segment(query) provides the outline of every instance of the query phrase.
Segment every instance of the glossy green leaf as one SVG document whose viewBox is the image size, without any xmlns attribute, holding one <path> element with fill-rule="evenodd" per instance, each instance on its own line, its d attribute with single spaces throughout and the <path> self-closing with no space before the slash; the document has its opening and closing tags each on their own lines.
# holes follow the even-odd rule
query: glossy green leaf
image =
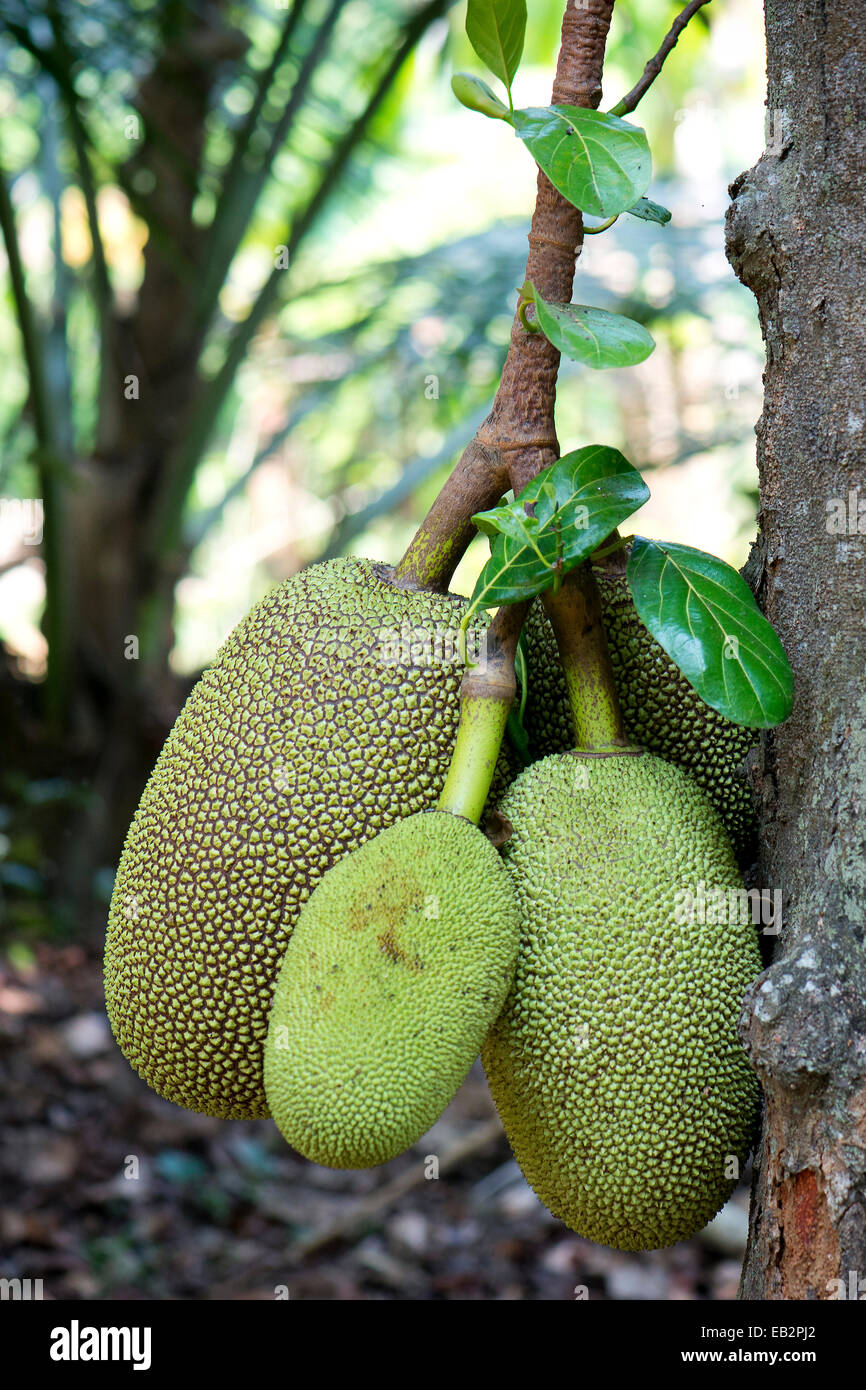
<svg viewBox="0 0 866 1390">
<path fill-rule="evenodd" d="M 643 326 L 624 316 L 590 306 L 553 304 L 544 301 L 528 280 L 523 288 L 523 295 L 535 304 L 537 322 L 547 338 L 565 355 L 594 369 L 630 366 L 645 360 L 655 347 L 654 339 Z"/>
<path fill-rule="evenodd" d="M 671 221 L 672 214 L 669 209 L 647 198 L 643 197 L 625 210 L 628 214 L 640 219 L 650 221 L 664 226 Z"/>
<path fill-rule="evenodd" d="M 651 157 L 644 130 L 608 113 L 557 104 L 548 108 L 531 108 L 515 111 L 511 118 L 512 125 L 550 181 L 574 206 L 591 215 L 608 218 L 629 208 L 647 191 L 651 175 Z"/>
<path fill-rule="evenodd" d="M 515 508 L 516 504 L 512 503 L 486 513 L 479 513 L 473 518 L 478 530 L 494 539 L 498 535 L 509 535 L 521 544 L 532 546 L 536 544 L 539 521 L 537 517 L 527 515 L 522 506 Z"/>
<path fill-rule="evenodd" d="M 649 490 L 640 475 L 617 449 L 593 444 L 564 456 L 531 481 L 513 502 L 473 516 L 474 523 L 494 539 L 491 556 L 478 578 L 465 621 L 480 607 L 495 607 L 530 597 L 550 587 L 556 578 L 586 559 L 617 526 L 649 498 Z"/>
<path fill-rule="evenodd" d="M 507 106 L 499 100 L 489 86 L 479 78 L 469 74 L 459 73 L 452 76 L 451 81 L 452 91 L 463 106 L 496 119 L 507 119 L 509 114 Z"/>
<path fill-rule="evenodd" d="M 755 728 L 771 728 L 789 717 L 793 700 L 793 674 L 777 634 L 758 608 L 750 589 L 739 573 L 720 559 L 686 546 L 635 537 L 627 568 L 628 580 L 638 616 L 702 698 L 711 707 L 736 723 Z"/>
<path fill-rule="evenodd" d="M 509 90 L 522 56 L 527 17 L 526 0 L 468 0 L 466 23 L 466 33 L 475 52 L 495 76 L 499 77 Z"/>
</svg>

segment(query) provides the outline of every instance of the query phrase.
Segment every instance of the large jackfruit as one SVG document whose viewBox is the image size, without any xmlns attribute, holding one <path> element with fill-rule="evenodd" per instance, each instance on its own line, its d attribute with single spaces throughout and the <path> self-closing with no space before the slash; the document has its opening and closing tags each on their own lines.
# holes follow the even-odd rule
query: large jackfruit
<svg viewBox="0 0 866 1390">
<path fill-rule="evenodd" d="M 751 861 L 757 827 L 751 794 L 742 766 L 744 758 L 757 741 L 756 731 L 736 724 L 708 707 L 637 616 L 625 574 L 610 574 L 600 569 L 594 571 L 600 590 L 603 623 L 627 736 L 635 743 L 688 772 L 705 791 L 723 819 L 741 864 Z M 528 671 L 527 694 L 524 721 L 533 759 L 572 749 L 574 738 L 565 683 L 553 632 L 540 601 L 531 608 L 524 631 Z"/>
<path fill-rule="evenodd" d="M 430 1128 L 457 1092 L 503 1002 L 512 979 L 521 923 L 510 879 L 496 850 L 476 826 L 447 812 L 428 812 L 400 820 L 333 867 L 304 906 L 284 957 L 275 992 L 265 1051 L 265 1086 L 271 1114 L 287 1141 L 312 1161 L 338 1168 L 359 1168 L 382 1163 L 407 1149 Z"/>
<path fill-rule="evenodd" d="M 651 756 L 561 754 L 548 757 L 522 772 L 500 805 L 515 831 L 503 854 L 512 878 L 525 924 L 512 989 L 481 1053 L 490 1087 L 516 1157 L 529 1183 L 552 1212 L 583 1237 L 627 1251 L 661 1247 L 691 1235 L 711 1219 L 728 1197 L 751 1145 L 758 1092 L 757 1081 L 736 1034 L 742 997 L 761 967 L 756 930 L 742 913 L 741 885 L 731 847 L 719 817 L 697 784 L 677 768 Z M 716 926 L 713 917 L 738 919 Z"/>
<path fill-rule="evenodd" d="M 449 660 L 466 602 L 454 596 L 402 590 L 389 583 L 386 568 L 353 557 L 314 565 L 265 597 L 232 633 L 192 692 L 162 750 L 126 839 L 111 905 L 105 960 L 106 997 L 112 1030 L 130 1063 L 157 1092 L 193 1110 L 224 1117 L 253 1118 L 268 1115 L 262 1080 L 262 1054 L 274 981 L 298 912 L 324 873 L 336 860 L 403 816 L 435 806 L 448 768 L 458 720 L 461 665 Z"/>
</svg>

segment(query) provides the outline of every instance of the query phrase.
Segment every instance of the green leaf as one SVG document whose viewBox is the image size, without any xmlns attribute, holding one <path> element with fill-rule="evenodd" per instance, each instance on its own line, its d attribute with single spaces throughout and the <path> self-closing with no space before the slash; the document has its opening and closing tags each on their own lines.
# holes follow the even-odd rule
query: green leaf
<svg viewBox="0 0 866 1390">
<path fill-rule="evenodd" d="M 524 298 L 534 301 L 538 325 L 546 336 L 563 354 L 594 369 L 630 366 L 645 360 L 655 348 L 654 339 L 643 326 L 626 317 L 591 306 L 554 304 L 544 301 L 528 280 L 522 290 Z"/>
<path fill-rule="evenodd" d="M 513 112 L 511 121 L 516 133 L 524 142 L 540 167 L 558 190 L 581 211 L 606 219 L 629 208 L 647 191 L 651 175 L 651 156 L 644 130 L 607 113 L 564 105 L 547 108 L 530 108 Z"/>
<path fill-rule="evenodd" d="M 662 225 L 665 225 L 671 221 L 672 213 L 665 207 L 652 201 L 644 196 L 624 211 L 635 217 Z"/>
<path fill-rule="evenodd" d="M 466 33 L 475 52 L 491 71 L 502 80 L 509 92 L 522 55 L 527 18 L 526 0 L 468 0 L 466 23 Z"/>
<path fill-rule="evenodd" d="M 459 73 L 452 76 L 451 85 L 453 93 L 462 104 L 469 109 L 480 112 L 491 118 L 500 119 L 507 119 L 509 114 L 508 109 L 496 96 L 489 86 L 479 78 L 469 74 Z"/>
<path fill-rule="evenodd" d="M 702 698 L 712 708 L 738 724 L 754 728 L 771 728 L 789 717 L 793 700 L 793 674 L 777 634 L 758 608 L 750 588 L 736 570 L 714 556 L 683 545 L 656 542 L 636 536 L 627 567 L 627 577 L 638 616 Z"/>
<path fill-rule="evenodd" d="M 528 516 L 521 506 L 515 510 L 515 503 L 509 505 L 483 513 L 479 513 L 473 518 L 478 530 L 493 539 L 500 534 L 509 535 L 523 545 L 535 546 L 537 542 L 537 535 L 539 524 L 538 517 Z"/>
<path fill-rule="evenodd" d="M 494 539 L 491 556 L 478 578 L 464 624 L 479 607 L 493 607 L 530 597 L 550 587 L 557 578 L 588 557 L 616 526 L 647 500 L 650 492 L 640 475 L 617 449 L 593 444 L 564 456 L 534 478 L 513 502 L 476 515 L 472 521 Z"/>
</svg>

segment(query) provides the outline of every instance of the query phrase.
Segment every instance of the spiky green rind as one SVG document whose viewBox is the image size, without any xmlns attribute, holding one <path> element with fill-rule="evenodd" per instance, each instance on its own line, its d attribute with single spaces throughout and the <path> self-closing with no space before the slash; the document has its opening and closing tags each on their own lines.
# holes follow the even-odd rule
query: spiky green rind
<svg viewBox="0 0 866 1390">
<path fill-rule="evenodd" d="M 625 576 L 610 577 L 597 570 L 604 625 L 626 733 L 632 741 L 688 772 L 703 788 L 722 817 L 741 863 L 746 863 L 752 856 L 756 826 L 751 794 L 741 765 L 756 741 L 755 731 L 736 725 L 705 704 L 637 616 Z M 540 603 L 534 604 L 525 627 L 529 681 L 524 719 L 533 758 L 570 750 L 574 745 L 564 676 L 559 663 L 553 631 Z"/>
<path fill-rule="evenodd" d="M 513 987 L 481 1054 L 493 1095 L 514 1152 L 529 1183 L 553 1213 L 585 1238 L 624 1250 L 659 1248 L 685 1238 L 702 1228 L 726 1201 L 750 1149 L 758 1094 L 756 1078 L 736 1035 L 743 994 L 762 966 L 752 923 L 716 925 L 700 921 L 700 884 L 729 891 L 741 888 L 737 867 L 721 822 L 702 790 L 679 769 L 649 755 L 595 758 L 564 754 L 547 757 L 522 773 L 500 803 L 515 832 L 503 853 L 525 921 Z M 688 892 L 696 908 L 689 920 Z"/>
<path fill-rule="evenodd" d="M 474 824 L 441 811 L 404 818 L 336 865 L 321 882 L 302 911 L 288 946 L 276 986 L 265 1051 L 265 1086 L 271 1114 L 287 1141 L 308 1159 L 335 1168 L 361 1168 L 383 1163 L 407 1149 L 430 1128 L 456 1093 L 504 1001 L 512 978 L 521 924 L 510 880 L 495 849 Z"/>
<path fill-rule="evenodd" d="M 394 588 L 383 568 L 354 557 L 313 566 L 269 594 L 231 634 L 191 694 L 163 748 L 126 839 L 111 905 L 105 960 L 106 997 L 112 1029 L 129 1062 L 158 1093 L 190 1109 L 221 1117 L 254 1118 L 268 1114 L 262 1079 L 262 1054 L 274 981 L 300 907 L 333 862 L 403 816 L 435 806 L 446 775 L 458 721 L 461 665 L 452 659 L 465 599 Z"/>
</svg>

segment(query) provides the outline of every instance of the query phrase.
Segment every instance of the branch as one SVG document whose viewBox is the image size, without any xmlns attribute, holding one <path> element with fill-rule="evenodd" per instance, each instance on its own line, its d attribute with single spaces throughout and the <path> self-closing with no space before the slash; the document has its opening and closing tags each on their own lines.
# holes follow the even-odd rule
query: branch
<svg viewBox="0 0 866 1390">
<path fill-rule="evenodd" d="M 153 209 L 150 197 L 139 193 L 134 188 L 128 169 L 123 165 L 111 165 L 97 146 L 78 105 L 78 120 L 88 153 L 98 170 L 101 166 L 107 169 L 110 178 L 116 181 L 133 208 L 147 225 L 150 233 L 164 258 L 171 263 L 178 274 L 193 279 L 200 269 L 195 261 L 183 254 L 174 241 L 168 226 Z M 69 100 L 71 81 L 68 69 L 58 60 L 56 48 L 44 48 L 35 43 L 26 28 L 4 18 L 2 27 L 32 56 L 41 68 L 55 83 L 65 100 Z M 147 124 L 151 132 L 154 128 L 152 120 Z M 76 95 L 73 86 L 72 97 Z"/>
<path fill-rule="evenodd" d="M 44 117 L 40 153 L 42 182 L 52 210 L 54 265 L 52 306 L 44 343 L 45 377 L 52 396 L 54 429 L 58 450 L 65 455 L 71 453 L 74 446 L 75 433 L 72 406 L 72 382 L 67 327 L 68 309 L 72 276 L 62 254 L 62 198 L 64 183 L 59 166 L 60 154 L 59 143 L 60 125 L 55 108 L 53 81 L 48 74 L 41 74 L 37 79 L 36 86 L 44 103 Z"/>
<path fill-rule="evenodd" d="M 471 514 L 495 504 L 510 485 L 516 492 L 558 457 L 559 448 L 553 419 L 560 354 L 544 335 L 527 333 L 515 314 L 508 354 L 491 412 L 474 437 L 428 513 L 396 571 L 396 583 L 408 588 L 428 587 L 445 591 L 455 568 L 474 533 Z M 576 258 L 583 244 L 582 214 L 567 201 L 539 170 L 536 204 L 529 236 L 529 252 L 524 278 L 531 279 L 545 299 L 560 303 L 571 301 Z M 600 101 L 603 60 L 614 0 L 567 0 L 551 102 L 595 109 Z"/>
<path fill-rule="evenodd" d="M 102 343 L 101 357 L 104 363 L 109 356 L 110 350 L 109 336 L 112 312 L 113 296 L 98 216 L 96 189 L 88 152 L 88 139 L 81 114 L 78 95 L 70 76 L 75 62 L 75 55 L 67 40 L 61 12 L 53 3 L 49 8 L 49 16 L 60 67 L 66 72 L 66 78 L 61 87 L 67 113 L 70 133 L 76 159 L 81 189 L 85 202 L 88 223 L 91 239 L 97 304 L 101 323 Z"/>
<path fill-rule="evenodd" d="M 256 78 L 256 95 L 234 142 L 231 158 L 222 180 L 220 208 L 234 190 L 236 180 L 275 79 L 287 53 L 289 44 L 308 0 L 294 0 L 268 65 Z"/>
<path fill-rule="evenodd" d="M 258 169 L 252 174 L 244 170 L 244 160 L 271 87 L 305 1 L 299 0 L 292 9 L 267 71 L 261 81 L 256 99 L 236 142 L 206 243 L 205 272 L 197 318 L 200 333 L 205 331 L 216 310 L 224 281 L 276 157 L 286 140 L 325 50 L 331 39 L 342 0 L 331 0 L 331 9 L 319 24 L 314 40 L 295 77 L 290 94 L 279 120 L 273 128 L 268 148 Z"/>
<path fill-rule="evenodd" d="M 642 76 L 634 88 L 611 109 L 610 114 L 622 117 L 632 112 L 660 73 L 665 60 L 676 44 L 680 35 L 696 12 L 711 0 L 692 0 L 677 17 L 657 53 L 646 65 Z"/>
<path fill-rule="evenodd" d="M 44 522 L 43 555 L 45 566 L 46 595 L 44 628 L 49 650 L 49 662 L 46 683 L 46 703 L 49 720 L 56 730 L 61 726 L 66 702 L 66 679 L 68 655 L 68 634 L 64 616 L 66 587 L 63 562 L 62 527 L 62 499 L 58 476 L 59 460 L 51 398 L 47 387 L 43 343 L 28 294 L 12 202 L 4 170 L 0 167 L 0 227 L 6 248 L 10 279 L 27 370 L 34 427 L 37 443 L 36 462 L 42 495 Z"/>
</svg>

